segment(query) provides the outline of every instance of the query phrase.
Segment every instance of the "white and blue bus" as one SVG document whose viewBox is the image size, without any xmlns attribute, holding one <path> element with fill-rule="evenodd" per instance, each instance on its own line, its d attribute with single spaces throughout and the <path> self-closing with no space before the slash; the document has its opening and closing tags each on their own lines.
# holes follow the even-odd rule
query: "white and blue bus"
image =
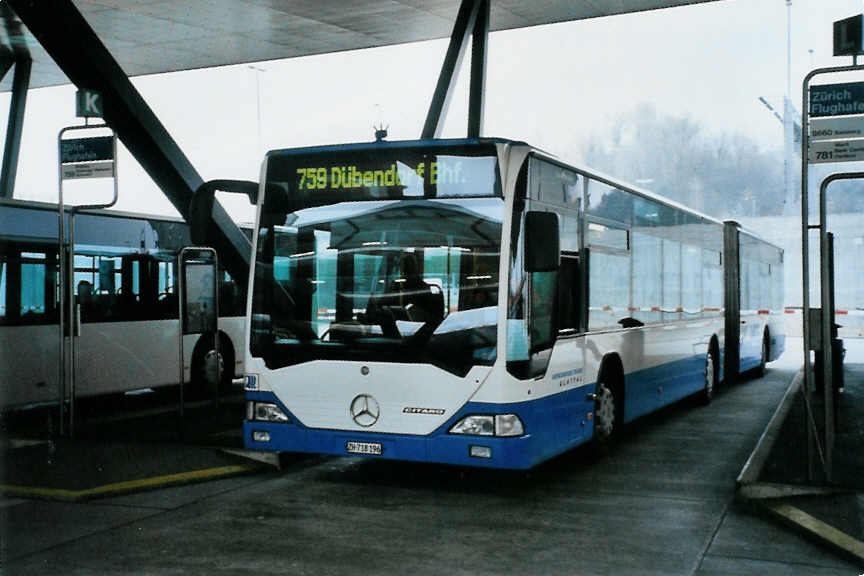
<svg viewBox="0 0 864 576">
<path fill-rule="evenodd" d="M 76 396 L 84 397 L 178 384 L 178 306 L 176 288 L 178 250 L 190 244 L 188 225 L 179 219 L 92 209 L 76 215 L 76 239 L 73 280 L 77 303 L 81 305 L 80 334 L 76 338 Z M 58 205 L 18 200 L 0 200 L 0 409 L 12 409 L 59 402 L 58 380 L 60 279 L 58 255 Z M 214 351 L 213 334 L 184 336 L 186 381 L 204 390 L 215 384 L 216 362 L 222 363 L 222 384 L 227 387 L 236 373 L 242 373 L 246 286 L 238 284 L 223 270 L 219 285 L 220 329 L 219 356 Z"/>
<path fill-rule="evenodd" d="M 570 166 L 521 142 L 486 138 L 373 143 L 272 151 L 264 161 L 259 199 L 247 326 L 245 445 L 250 449 L 348 455 L 505 468 L 528 468 L 591 439 L 608 440 L 627 422 L 695 393 L 709 401 L 725 371 L 758 370 L 783 352 L 783 252 L 730 222 L 724 223 L 596 173 Z"/>
</svg>

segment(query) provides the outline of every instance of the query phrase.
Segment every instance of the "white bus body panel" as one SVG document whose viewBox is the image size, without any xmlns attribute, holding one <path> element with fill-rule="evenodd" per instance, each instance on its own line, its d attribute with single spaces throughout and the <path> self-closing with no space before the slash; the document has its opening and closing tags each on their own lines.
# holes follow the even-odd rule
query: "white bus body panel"
<svg viewBox="0 0 864 576">
<path fill-rule="evenodd" d="M 463 379 L 431 365 L 363 362 L 314 361 L 269 372 L 256 358 L 254 363 L 261 366 L 260 389 L 271 391 L 289 407 L 293 415 L 306 427 L 337 430 L 424 435 L 429 434 L 442 425 L 471 398 L 477 388 L 490 373 L 492 367 L 484 366 L 474 367 Z M 353 420 L 350 410 L 351 403 L 360 394 L 370 394 L 380 406 L 380 418 L 370 427 L 362 427 Z M 427 409 L 425 414 L 405 410 L 412 409 Z M 370 370 L 366 376 L 360 372 L 365 365 Z"/>
<path fill-rule="evenodd" d="M 127 322 L 85 323 L 81 325 L 81 334 L 76 340 L 76 397 L 82 397 L 178 384 L 178 321 L 169 319 Z M 59 394 L 58 383 L 58 325 L 8 326 L 0 328 L 0 376 L 0 407 L 51 402 L 57 402 Z M 234 374 L 242 374 L 244 354 L 242 348 L 245 321 L 240 316 L 219 319 L 219 329 L 231 340 L 235 357 Z M 192 356 L 200 335 L 195 334 L 184 336 L 184 369 L 186 382 L 190 381 Z"/>
</svg>

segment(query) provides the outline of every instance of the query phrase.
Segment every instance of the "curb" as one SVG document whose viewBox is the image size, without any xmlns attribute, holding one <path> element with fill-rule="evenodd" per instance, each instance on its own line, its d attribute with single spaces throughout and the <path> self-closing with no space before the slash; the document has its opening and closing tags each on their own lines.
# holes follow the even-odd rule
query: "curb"
<svg viewBox="0 0 864 576">
<path fill-rule="evenodd" d="M 797 373 L 736 480 L 736 499 L 743 503 L 753 505 L 804 536 L 827 545 L 853 559 L 864 567 L 864 543 L 782 500 L 789 497 L 846 494 L 849 490 L 841 490 L 828 487 L 790 485 L 771 483 L 760 483 L 758 480 L 795 400 L 796 394 L 800 391 L 803 381 L 803 369 Z"/>
</svg>

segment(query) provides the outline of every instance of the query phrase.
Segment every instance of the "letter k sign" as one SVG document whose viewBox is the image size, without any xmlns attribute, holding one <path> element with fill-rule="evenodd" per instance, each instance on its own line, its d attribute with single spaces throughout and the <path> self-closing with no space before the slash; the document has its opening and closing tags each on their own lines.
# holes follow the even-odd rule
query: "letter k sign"
<svg viewBox="0 0 864 576">
<path fill-rule="evenodd" d="M 84 89 L 76 92 L 76 117 L 103 117 L 103 103 L 101 94 L 98 92 Z"/>
</svg>

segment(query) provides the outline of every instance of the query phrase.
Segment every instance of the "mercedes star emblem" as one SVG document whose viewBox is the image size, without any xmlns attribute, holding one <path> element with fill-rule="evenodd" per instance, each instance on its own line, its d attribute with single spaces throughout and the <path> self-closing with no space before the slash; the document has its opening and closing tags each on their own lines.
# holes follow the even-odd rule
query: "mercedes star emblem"
<svg viewBox="0 0 864 576">
<path fill-rule="evenodd" d="M 350 405 L 350 412 L 354 422 L 363 427 L 369 427 L 375 424 L 379 418 L 380 412 L 379 404 L 370 394 L 360 394 L 353 399 Z"/>
</svg>

